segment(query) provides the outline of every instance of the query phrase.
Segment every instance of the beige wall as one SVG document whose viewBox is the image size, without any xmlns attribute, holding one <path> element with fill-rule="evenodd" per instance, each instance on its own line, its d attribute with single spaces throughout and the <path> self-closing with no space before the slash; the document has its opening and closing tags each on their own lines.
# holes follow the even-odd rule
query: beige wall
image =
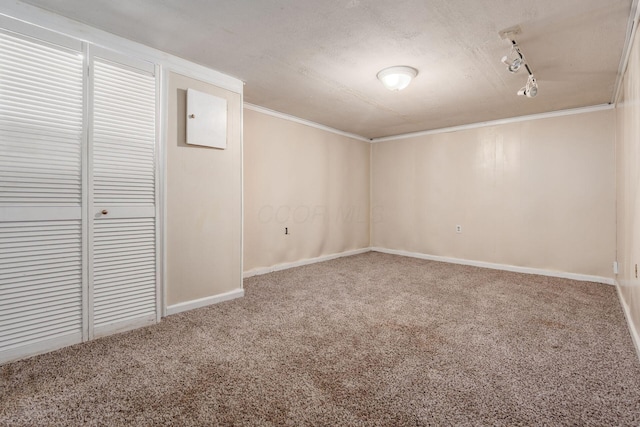
<svg viewBox="0 0 640 427">
<path fill-rule="evenodd" d="M 357 140 L 251 110 L 245 108 L 244 123 L 244 267 L 245 271 L 368 247 L 369 243 L 369 175 L 370 143 Z M 285 226 L 290 232 L 285 236 Z"/>
<path fill-rule="evenodd" d="M 617 164 L 617 256 L 619 264 L 619 273 L 616 278 L 620 286 L 622 297 L 629 308 L 630 314 L 630 321 L 634 324 L 636 331 L 640 331 L 640 281 L 635 273 L 635 266 L 640 264 L 640 32 L 636 32 L 626 73 L 623 82 L 621 97 L 616 108 L 617 118 L 616 158 Z"/>
<path fill-rule="evenodd" d="M 168 306 L 214 295 L 242 288 L 241 267 L 241 250 L 242 234 L 241 227 L 242 191 L 241 96 L 237 94 L 197 80 L 171 73 L 169 77 L 169 101 L 166 154 L 167 158 L 166 227 L 166 298 Z M 185 140 L 186 88 L 191 88 L 224 98 L 228 101 L 228 144 L 226 150 L 186 145 Z"/>
<path fill-rule="evenodd" d="M 512 123 L 372 144 L 372 246 L 456 258 L 612 278 L 612 262 L 615 258 L 614 110 Z M 461 235 L 454 232 L 457 224 L 463 226 Z"/>
</svg>

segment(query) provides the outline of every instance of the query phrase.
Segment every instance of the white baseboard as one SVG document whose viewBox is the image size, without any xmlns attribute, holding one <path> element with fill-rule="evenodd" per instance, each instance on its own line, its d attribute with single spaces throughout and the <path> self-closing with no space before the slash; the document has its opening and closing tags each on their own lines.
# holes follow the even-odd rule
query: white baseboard
<svg viewBox="0 0 640 427">
<path fill-rule="evenodd" d="M 0 365 L 11 362 L 32 357 L 37 355 L 46 353 L 83 342 L 82 332 L 72 333 L 73 334 L 64 335 L 47 339 L 31 344 L 10 348 L 0 353 Z"/>
<path fill-rule="evenodd" d="M 422 259 L 443 262 L 480 267 L 485 268 L 515 272 L 528 274 L 532 274 L 553 277 L 564 278 L 582 281 L 601 283 L 610 285 L 614 285 L 614 279 L 605 277 L 555 271 L 501 264 L 470 260 L 447 257 L 437 256 L 420 253 L 376 247 L 371 247 L 372 252 L 373 251 Z"/>
<path fill-rule="evenodd" d="M 636 328 L 632 319 L 629 306 L 623 296 L 619 283 L 616 280 L 615 284 L 620 302 L 625 316 L 630 334 L 635 347 L 638 358 L 640 359 L 640 336 L 639 332 Z"/>
<path fill-rule="evenodd" d="M 144 317 L 131 320 L 132 319 L 117 322 L 97 327 L 94 328 L 93 339 L 99 338 L 132 330 L 155 324 L 157 322 L 156 313 Z"/>
<path fill-rule="evenodd" d="M 352 250 L 334 254 L 327 255 L 288 263 L 278 264 L 274 266 L 254 269 L 247 271 L 243 273 L 243 278 L 247 278 L 259 275 L 267 274 L 272 272 L 284 270 L 292 268 L 316 263 L 349 256 L 370 252 L 371 248 L 361 248 L 363 249 Z"/>
<path fill-rule="evenodd" d="M 242 297 L 244 296 L 244 289 L 238 289 L 232 291 L 213 296 L 203 298 L 184 302 L 172 305 L 167 307 L 166 316 L 194 309 Z"/>
</svg>

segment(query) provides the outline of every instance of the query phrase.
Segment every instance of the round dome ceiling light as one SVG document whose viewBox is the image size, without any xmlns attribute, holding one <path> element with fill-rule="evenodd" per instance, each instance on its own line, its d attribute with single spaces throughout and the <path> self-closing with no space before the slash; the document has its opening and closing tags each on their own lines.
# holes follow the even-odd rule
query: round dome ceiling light
<svg viewBox="0 0 640 427">
<path fill-rule="evenodd" d="M 419 70 L 408 66 L 394 66 L 392 67 L 386 68 L 377 73 L 377 77 L 387 89 L 394 91 L 398 91 L 402 90 L 408 86 L 413 78 L 417 76 Z"/>
</svg>

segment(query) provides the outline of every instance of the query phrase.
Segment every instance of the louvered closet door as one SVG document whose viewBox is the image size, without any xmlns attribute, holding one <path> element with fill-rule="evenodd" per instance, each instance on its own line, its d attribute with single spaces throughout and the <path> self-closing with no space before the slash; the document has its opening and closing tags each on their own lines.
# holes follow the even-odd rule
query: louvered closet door
<svg viewBox="0 0 640 427">
<path fill-rule="evenodd" d="M 93 107 L 90 134 L 90 167 L 92 179 L 91 210 L 91 261 L 90 265 L 91 303 L 90 329 L 98 336 L 157 321 L 156 250 L 156 83 L 153 64 L 124 62 L 117 57 L 97 52 L 92 60 L 93 89 L 92 94 Z"/>
<path fill-rule="evenodd" d="M 53 35 L 60 46 L 0 29 L 0 363 L 17 358 L 83 341 L 83 235 L 82 226 L 83 176 L 82 172 L 83 138 L 83 60 L 80 43 Z"/>
</svg>

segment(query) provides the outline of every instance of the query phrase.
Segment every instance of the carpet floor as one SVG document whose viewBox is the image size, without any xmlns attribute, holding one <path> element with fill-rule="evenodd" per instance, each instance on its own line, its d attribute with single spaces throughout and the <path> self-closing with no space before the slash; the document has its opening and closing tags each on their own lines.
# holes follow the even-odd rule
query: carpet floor
<svg viewBox="0 0 640 427">
<path fill-rule="evenodd" d="M 169 317 L 157 325 L 92 341 L 0 367 L 0 426 L 220 425 L 409 426 L 520 426 L 545 425 L 640 426 L 640 366 L 613 286 L 440 263 L 373 252 L 245 279 L 246 297 Z"/>
</svg>

